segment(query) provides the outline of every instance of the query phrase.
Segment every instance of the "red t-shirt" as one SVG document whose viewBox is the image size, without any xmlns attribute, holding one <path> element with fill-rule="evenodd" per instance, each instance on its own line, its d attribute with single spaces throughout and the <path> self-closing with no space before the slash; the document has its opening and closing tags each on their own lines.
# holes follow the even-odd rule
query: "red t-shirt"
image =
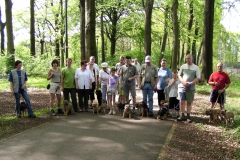
<svg viewBox="0 0 240 160">
<path fill-rule="evenodd" d="M 229 77 L 228 74 L 227 74 L 224 72 L 218 73 L 220 72 L 216 72 L 212 73 L 209 79 L 209 82 L 218 82 L 219 84 L 219 86 L 213 85 L 212 88 L 216 90 L 220 90 L 224 88 L 225 86 L 225 84 L 230 84 L 231 82 Z"/>
</svg>

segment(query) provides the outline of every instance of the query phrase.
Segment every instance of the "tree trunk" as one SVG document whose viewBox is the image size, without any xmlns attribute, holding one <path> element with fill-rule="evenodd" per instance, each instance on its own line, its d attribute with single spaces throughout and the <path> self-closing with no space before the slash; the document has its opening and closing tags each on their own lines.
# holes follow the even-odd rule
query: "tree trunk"
<svg viewBox="0 0 240 160">
<path fill-rule="evenodd" d="M 65 27 L 64 23 L 64 19 L 63 6 L 63 0 L 60 0 L 60 8 L 61 22 L 61 27 L 60 32 L 61 36 L 60 41 L 60 45 L 61 51 L 60 49 L 61 55 L 61 65 L 63 68 L 64 64 L 64 52 L 65 54 L 64 45 L 64 38 L 65 30 L 64 25 Z"/>
<path fill-rule="evenodd" d="M 104 38 L 105 40 L 104 36 L 104 32 L 103 17 L 103 10 L 101 13 L 101 48 L 102 62 L 105 62 L 105 44 L 104 43 L 105 41 Z M 103 5 L 103 0 L 101 0 L 101 4 Z"/>
<path fill-rule="evenodd" d="M 146 0 L 146 3 L 144 4 L 143 0 L 142 0 L 143 6 L 145 10 L 145 25 L 144 42 L 144 52 L 145 56 L 147 55 L 151 55 L 151 26 L 152 12 L 154 1 L 155 0 Z"/>
<path fill-rule="evenodd" d="M 35 45 L 35 13 L 34 6 L 35 0 L 30 0 L 30 52 L 31 56 L 36 56 Z"/>
<path fill-rule="evenodd" d="M 195 25 L 195 32 L 194 39 L 192 45 L 192 55 L 194 59 L 194 63 L 196 64 L 197 62 L 196 47 L 196 42 L 198 38 L 198 32 L 199 30 L 198 23 L 196 20 Z"/>
<path fill-rule="evenodd" d="M 1 32 L 0 30 L 1 34 L 0 32 L 1 38 L 1 54 L 2 56 L 6 54 L 4 52 L 5 48 L 5 36 L 4 29 L 6 25 L 6 23 L 3 23 L 2 20 L 2 16 L 1 5 L 0 7 L 0 22 Z"/>
<path fill-rule="evenodd" d="M 199 65 L 201 61 L 200 60 L 200 56 L 202 59 L 202 52 L 201 52 L 203 44 L 203 41 L 202 41 L 199 47 L 197 58 L 197 62 L 196 60 L 197 63 L 195 64 Z"/>
<path fill-rule="evenodd" d="M 180 49 L 182 49 L 181 53 L 181 57 L 179 63 L 179 64 L 183 62 L 184 62 L 184 53 L 185 47 L 185 43 L 186 42 L 182 41 L 182 48 Z"/>
<path fill-rule="evenodd" d="M 85 50 L 86 52 L 85 45 L 85 0 L 80 0 L 80 8 L 79 6 L 80 10 L 81 20 L 80 37 L 80 47 L 81 55 L 81 59 L 86 59 L 85 57 L 86 53 Z"/>
<path fill-rule="evenodd" d="M 174 38 L 173 42 L 172 57 L 172 62 L 171 69 L 173 70 L 177 70 L 177 61 L 179 46 L 179 30 L 178 17 L 177 13 L 178 9 L 178 0 L 173 0 L 172 10 L 173 24 L 173 40 Z"/>
<path fill-rule="evenodd" d="M 115 8 L 114 7 L 112 14 L 112 25 L 111 34 L 110 43 L 111 41 L 110 55 L 113 57 L 115 54 L 116 44 L 117 38 L 116 40 L 117 28 L 118 14 Z"/>
<path fill-rule="evenodd" d="M 187 44 L 187 48 L 186 55 L 189 54 L 190 54 L 191 44 L 191 38 L 190 40 L 191 31 L 193 23 L 193 17 L 194 19 L 193 12 L 193 1 L 191 1 L 189 5 L 190 10 L 189 13 L 190 16 L 188 24 L 188 35 L 187 40 L 188 38 Z"/>
<path fill-rule="evenodd" d="M 204 15 L 204 25 L 203 46 L 202 71 L 202 79 L 203 81 L 207 81 L 210 76 L 212 72 L 213 48 L 212 49 L 213 41 L 213 32 L 214 14 L 214 0 L 208 1 L 210 0 L 205 0 Z"/>
<path fill-rule="evenodd" d="M 96 53 L 96 37 L 95 33 L 96 17 L 95 4 L 95 0 L 88 0 L 87 3 L 87 15 L 86 32 L 86 55 L 85 59 L 87 60 L 91 57 L 89 56 L 97 56 Z"/>
<path fill-rule="evenodd" d="M 14 44 L 13 33 L 12 16 L 12 1 L 10 0 L 5 0 L 6 16 L 6 22 L 7 38 L 7 49 L 8 59 L 6 65 L 6 73 L 8 73 L 12 70 L 11 69 L 15 68 L 14 64 L 15 62 L 15 53 Z"/>
<path fill-rule="evenodd" d="M 45 54 L 44 53 L 44 43 L 45 43 L 43 39 L 40 39 L 40 44 L 41 48 L 40 46 L 41 50 L 41 55 Z"/>
</svg>

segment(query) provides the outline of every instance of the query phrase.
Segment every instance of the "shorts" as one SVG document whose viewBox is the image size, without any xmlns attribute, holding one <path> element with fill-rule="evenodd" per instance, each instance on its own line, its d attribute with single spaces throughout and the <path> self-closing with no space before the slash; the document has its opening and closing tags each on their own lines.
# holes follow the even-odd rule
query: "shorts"
<svg viewBox="0 0 240 160">
<path fill-rule="evenodd" d="M 182 93 L 183 92 L 179 92 L 178 94 L 178 98 L 181 102 L 181 100 L 185 100 L 189 103 L 192 103 L 194 99 L 195 90 L 186 90 L 186 91 Z"/>
<path fill-rule="evenodd" d="M 179 101 L 177 98 L 177 97 L 170 97 L 169 100 L 169 109 L 172 109 L 179 110 L 179 104 L 180 106 Z"/>
<path fill-rule="evenodd" d="M 59 88 L 60 83 L 56 83 L 52 82 L 50 84 L 49 93 L 56 94 L 61 94 L 60 87 Z"/>
<path fill-rule="evenodd" d="M 218 95 L 218 90 L 216 90 L 212 89 L 210 96 L 210 102 L 215 103 L 217 101 L 217 103 L 222 104 L 226 103 L 226 95 L 225 91 L 219 95 L 219 98 Z M 218 102 L 217 99 L 217 97 L 218 98 Z"/>
<path fill-rule="evenodd" d="M 108 97 L 109 96 L 117 94 L 114 92 L 115 88 L 114 87 L 110 87 L 108 92 L 107 93 Z"/>
<path fill-rule="evenodd" d="M 131 92 L 131 96 L 133 97 L 137 96 L 136 95 L 135 85 L 131 85 L 133 86 L 128 87 L 130 86 L 125 86 L 124 89 L 124 95 L 125 97 L 129 97 L 129 92 Z"/>
</svg>

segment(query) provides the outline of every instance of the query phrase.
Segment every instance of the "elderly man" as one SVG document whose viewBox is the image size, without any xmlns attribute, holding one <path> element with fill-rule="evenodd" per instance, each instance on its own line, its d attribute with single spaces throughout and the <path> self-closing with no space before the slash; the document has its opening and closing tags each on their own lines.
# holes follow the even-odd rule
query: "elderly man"
<svg viewBox="0 0 240 160">
<path fill-rule="evenodd" d="M 217 71 L 212 73 L 209 79 L 208 83 L 211 85 L 212 85 L 212 89 L 210 97 L 210 101 L 212 104 L 212 108 L 214 108 L 216 103 L 219 103 L 221 109 L 224 109 L 224 105 L 226 97 L 225 91 L 229 86 L 231 82 L 229 77 L 227 73 L 223 72 L 223 64 L 224 63 L 221 62 L 217 63 Z"/>
<path fill-rule="evenodd" d="M 120 71 L 120 75 L 121 87 L 123 88 L 125 100 L 127 102 L 129 102 L 129 92 L 131 92 L 131 94 L 133 101 L 133 111 L 135 111 L 136 94 L 135 85 L 135 80 L 138 76 L 138 72 L 136 68 L 136 67 L 131 64 L 131 58 L 130 56 L 126 56 L 126 63 L 125 65 L 121 67 Z"/>
<path fill-rule="evenodd" d="M 178 85 L 178 89 L 179 95 L 178 93 L 178 98 L 180 101 L 180 112 L 182 113 L 178 119 L 176 120 L 181 121 L 186 120 L 190 123 L 192 122 L 190 118 L 190 114 L 192 105 L 194 98 L 195 90 L 196 86 L 195 84 L 199 81 L 200 77 L 200 71 L 198 66 L 194 64 L 193 63 L 193 56 L 190 54 L 189 53 L 186 57 L 186 64 L 184 64 L 180 67 L 180 71 L 178 72 L 178 76 L 181 83 Z M 187 100 L 187 116 L 186 118 L 184 114 L 185 110 L 185 103 Z"/>
<path fill-rule="evenodd" d="M 139 82 L 138 84 L 140 89 L 142 89 L 143 99 L 144 102 L 147 103 L 147 99 L 148 97 L 149 104 L 149 108 L 150 116 L 153 116 L 153 91 L 156 91 L 157 89 L 158 78 L 158 74 L 157 67 L 151 63 L 152 61 L 151 56 L 147 55 L 145 58 L 145 64 L 144 64 L 141 66 Z"/>
</svg>

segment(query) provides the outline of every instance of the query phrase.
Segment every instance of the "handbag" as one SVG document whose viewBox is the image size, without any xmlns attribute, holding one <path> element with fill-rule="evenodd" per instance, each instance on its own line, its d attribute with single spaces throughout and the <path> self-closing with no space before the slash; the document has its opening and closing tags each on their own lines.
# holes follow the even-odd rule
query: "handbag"
<svg viewBox="0 0 240 160">
<path fill-rule="evenodd" d="M 48 84 L 46 88 L 49 89 L 50 89 L 50 84 Z"/>
</svg>

